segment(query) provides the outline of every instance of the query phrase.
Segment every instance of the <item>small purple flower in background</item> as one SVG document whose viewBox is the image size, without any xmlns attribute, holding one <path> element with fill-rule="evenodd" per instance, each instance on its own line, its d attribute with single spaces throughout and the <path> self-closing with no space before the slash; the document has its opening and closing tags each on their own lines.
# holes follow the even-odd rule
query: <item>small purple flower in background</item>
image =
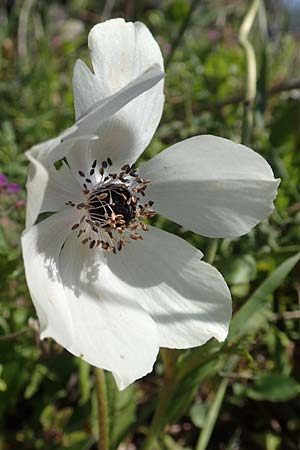
<svg viewBox="0 0 300 450">
<path fill-rule="evenodd" d="M 8 180 L 6 176 L 2 174 L 0 174 L 0 190 L 2 190 L 2 188 L 6 188 Z"/>
<path fill-rule="evenodd" d="M 8 183 L 6 190 L 7 193 L 10 194 L 14 194 L 16 195 L 20 193 L 21 189 L 20 185 L 16 183 Z"/>
<path fill-rule="evenodd" d="M 0 174 L 0 217 L 8 216 L 7 215 L 14 210 L 19 209 L 17 210 L 24 208 L 25 204 L 24 200 L 20 198 L 21 187 L 18 183 L 14 182 L 10 182 L 7 176 L 1 173 Z"/>
<path fill-rule="evenodd" d="M 17 183 L 14 182 L 9 184 L 7 176 L 3 175 L 5 174 L 0 174 L 0 193 L 17 195 L 19 194 L 21 190 L 21 186 Z"/>
</svg>

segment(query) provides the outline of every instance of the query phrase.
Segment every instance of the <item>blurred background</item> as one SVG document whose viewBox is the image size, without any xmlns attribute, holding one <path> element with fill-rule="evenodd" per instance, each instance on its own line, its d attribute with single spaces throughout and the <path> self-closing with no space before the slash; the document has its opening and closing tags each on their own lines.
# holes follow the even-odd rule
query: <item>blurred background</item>
<svg viewBox="0 0 300 450">
<path fill-rule="evenodd" d="M 175 394 L 166 416 L 158 450 L 235 450 L 300 450 L 300 255 L 300 0 L 261 0 L 249 37 L 254 52 L 257 66 L 256 96 L 249 103 L 247 85 L 248 68 L 245 49 L 241 43 L 241 26 L 251 3 L 246 0 L 130 0 L 126 1 L 74 0 L 0 0 L 0 350 L 0 450 L 26 450 L 51 449 L 88 450 L 96 448 L 97 422 L 93 376 L 88 365 L 69 354 L 52 341 L 40 342 L 35 314 L 26 286 L 20 248 L 20 236 L 24 225 L 26 192 L 25 187 L 27 162 L 23 152 L 32 146 L 55 136 L 73 123 L 72 69 L 78 56 L 90 65 L 87 44 L 87 32 L 95 24 L 114 16 L 145 22 L 161 46 L 166 65 L 166 102 L 163 118 L 153 141 L 142 158 L 149 158 L 172 143 L 197 134 L 216 134 L 249 145 L 266 158 L 272 166 L 276 176 L 282 179 L 275 211 L 270 218 L 243 238 L 216 242 L 197 236 L 160 217 L 153 219 L 158 226 L 182 236 L 203 251 L 223 274 L 232 291 L 235 314 L 229 339 L 223 346 L 212 341 L 199 349 L 180 353 Z M 108 373 L 111 449 L 138 450 L 152 418 L 157 396 L 163 379 L 163 366 L 159 359 L 152 373 L 120 394 Z"/>
</svg>

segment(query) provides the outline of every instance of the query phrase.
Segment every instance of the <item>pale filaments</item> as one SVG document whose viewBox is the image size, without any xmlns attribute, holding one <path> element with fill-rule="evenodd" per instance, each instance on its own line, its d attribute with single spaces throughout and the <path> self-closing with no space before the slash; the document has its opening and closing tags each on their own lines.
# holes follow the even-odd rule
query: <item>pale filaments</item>
<svg viewBox="0 0 300 450">
<path fill-rule="evenodd" d="M 79 221 L 72 226 L 72 230 L 76 230 L 78 238 L 91 249 L 99 247 L 106 251 L 117 253 L 131 240 L 143 240 L 142 232 L 147 231 L 149 227 L 141 220 L 152 217 L 156 214 L 151 208 L 154 202 L 141 203 L 141 198 L 145 196 L 145 191 L 150 181 L 139 177 L 134 165 L 124 165 L 118 173 L 111 173 L 112 162 L 109 157 L 99 164 L 94 160 L 87 176 L 83 171 L 79 170 L 78 174 L 83 180 L 82 184 L 85 201 L 78 203 L 69 202 L 65 204 L 83 212 Z"/>
</svg>

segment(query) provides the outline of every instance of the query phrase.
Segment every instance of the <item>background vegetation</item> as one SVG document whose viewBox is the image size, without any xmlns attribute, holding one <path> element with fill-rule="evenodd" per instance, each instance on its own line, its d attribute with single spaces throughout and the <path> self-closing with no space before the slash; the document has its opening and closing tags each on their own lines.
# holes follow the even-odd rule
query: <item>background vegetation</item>
<svg viewBox="0 0 300 450">
<path fill-rule="evenodd" d="M 87 450 L 96 448 L 97 416 L 93 374 L 88 365 L 69 354 L 52 341 L 40 342 L 34 310 L 26 286 L 20 248 L 20 235 L 24 226 L 26 165 L 24 151 L 34 144 L 55 136 L 74 121 L 71 80 L 73 65 L 78 56 L 88 63 L 87 34 L 92 25 L 107 18 L 120 16 L 145 22 L 159 42 L 166 60 L 166 104 L 163 118 L 155 138 L 143 158 L 147 158 L 174 142 L 198 134 L 209 133 L 248 143 L 269 161 L 276 175 L 283 178 L 273 216 L 243 238 L 216 242 L 196 236 L 161 218 L 155 219 L 158 225 L 183 237 L 205 252 L 223 274 L 231 288 L 235 313 L 229 338 L 223 346 L 214 341 L 192 351 L 163 353 L 151 374 L 119 394 L 111 376 L 107 374 L 109 401 L 111 449 L 128 450 L 140 449 L 146 433 L 161 433 L 154 447 L 160 450 L 203 449 L 226 450 L 240 449 L 295 450 L 300 449 L 300 267 L 298 263 L 300 256 L 300 56 L 299 47 L 300 1 L 261 1 L 249 37 L 254 49 L 258 70 L 256 97 L 248 98 L 247 79 L 248 67 L 240 28 L 251 3 L 245 0 L 146 0 L 142 1 L 50 0 L 3 0 L 0 5 L 0 173 L 6 177 L 0 177 L 0 450 L 54 450 L 58 449 Z M 160 392 L 167 392 L 167 400 L 152 420 Z"/>
</svg>

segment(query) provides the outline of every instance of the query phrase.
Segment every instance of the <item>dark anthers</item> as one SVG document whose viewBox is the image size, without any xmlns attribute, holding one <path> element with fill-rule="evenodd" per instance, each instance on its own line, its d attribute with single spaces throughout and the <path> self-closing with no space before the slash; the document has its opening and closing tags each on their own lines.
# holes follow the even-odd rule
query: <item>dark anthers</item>
<svg viewBox="0 0 300 450">
<path fill-rule="evenodd" d="M 107 158 L 98 165 L 96 159 L 92 164 L 88 176 L 82 171 L 78 171 L 79 176 L 84 179 L 83 186 L 83 193 L 86 198 L 85 202 L 75 204 L 70 201 L 65 204 L 82 211 L 82 215 L 79 222 L 72 225 L 72 230 L 77 230 L 77 237 L 82 239 L 82 244 L 88 244 L 90 249 L 96 248 L 100 246 L 105 250 L 115 253 L 120 250 L 129 242 L 128 238 L 135 240 L 143 239 L 139 231 L 147 231 L 148 227 L 141 220 L 152 217 L 156 214 L 151 208 L 154 202 L 142 203 L 140 196 L 145 196 L 145 191 L 150 181 L 139 177 L 134 165 L 130 166 L 127 164 L 122 167 L 120 173 L 110 173 L 111 159 Z M 97 170 L 99 174 L 96 179 Z M 93 182 L 93 178 L 98 181 Z"/>
</svg>

